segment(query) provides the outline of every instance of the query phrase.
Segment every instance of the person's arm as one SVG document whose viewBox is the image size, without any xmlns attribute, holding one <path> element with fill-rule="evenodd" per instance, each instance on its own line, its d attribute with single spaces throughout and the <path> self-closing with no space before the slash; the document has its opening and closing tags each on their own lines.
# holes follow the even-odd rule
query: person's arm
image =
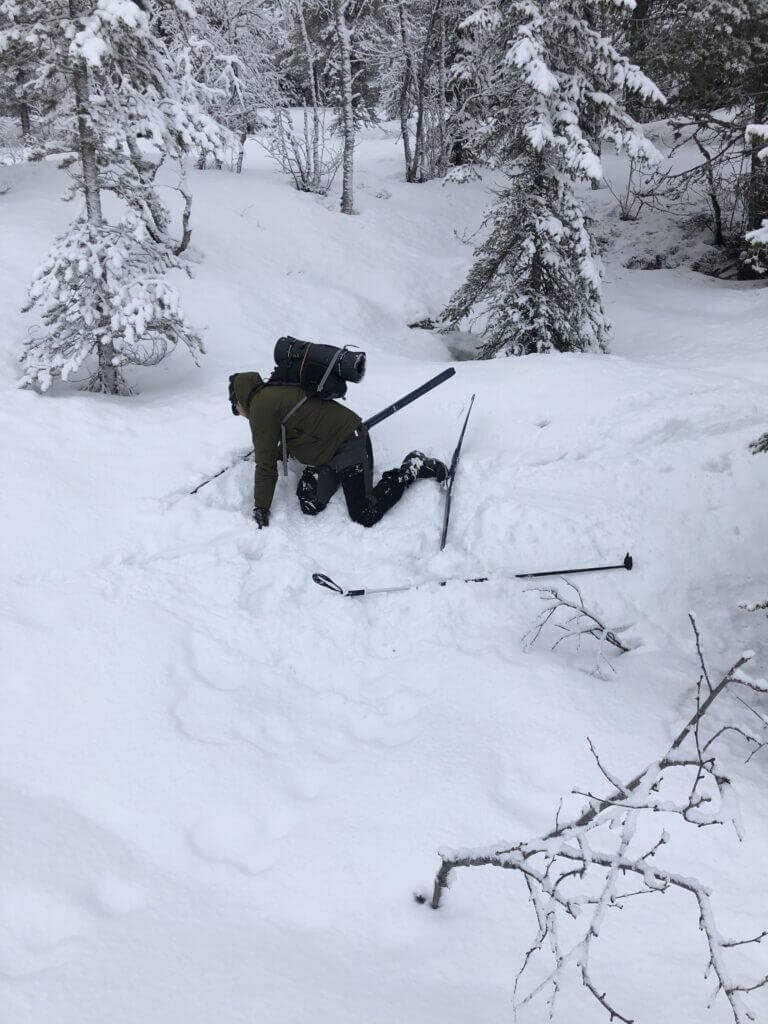
<svg viewBox="0 0 768 1024">
<path fill-rule="evenodd" d="M 277 466 L 281 437 L 279 411 L 272 404 L 253 401 L 250 421 L 256 466 L 254 480 L 254 507 L 269 512 L 273 498 L 278 475 Z M 260 527 L 267 523 L 259 523 Z"/>
</svg>

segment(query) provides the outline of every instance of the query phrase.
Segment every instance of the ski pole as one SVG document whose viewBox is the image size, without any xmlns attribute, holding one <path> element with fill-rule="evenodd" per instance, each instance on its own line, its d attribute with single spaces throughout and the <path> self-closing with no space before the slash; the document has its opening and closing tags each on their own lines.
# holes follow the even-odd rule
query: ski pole
<svg viewBox="0 0 768 1024">
<path fill-rule="evenodd" d="M 368 429 L 379 423 L 449 379 L 456 373 L 455 368 L 448 368 L 419 387 L 383 409 L 379 412 L 363 422 L 363 426 Z"/>
<path fill-rule="evenodd" d="M 238 457 L 234 462 L 218 471 L 214 474 L 203 481 L 188 493 L 193 496 L 198 493 L 198 491 L 208 484 L 231 469 L 240 462 L 246 461 L 254 454 L 254 450 L 252 449 L 246 453 Z"/>
<path fill-rule="evenodd" d="M 608 571 L 620 569 L 631 570 L 633 566 L 633 558 L 628 552 L 621 564 L 596 566 L 573 569 L 565 569 L 514 574 L 509 576 L 456 577 L 432 580 L 423 580 L 394 587 L 380 588 L 363 588 L 346 590 L 327 575 L 320 573 L 313 573 L 312 578 L 315 583 L 341 596 L 356 597 L 377 594 L 401 592 L 422 587 L 431 584 L 436 584 L 442 587 L 451 582 L 479 583 L 493 580 L 516 579 L 526 579 L 553 576 L 561 576 L 579 573 Z"/>
<path fill-rule="evenodd" d="M 455 450 L 453 454 L 446 482 L 446 489 L 444 511 L 440 543 L 440 551 L 444 550 L 446 544 L 452 500 L 453 490 L 457 467 L 469 418 L 474 404 L 475 393 L 471 398 Z"/>
</svg>

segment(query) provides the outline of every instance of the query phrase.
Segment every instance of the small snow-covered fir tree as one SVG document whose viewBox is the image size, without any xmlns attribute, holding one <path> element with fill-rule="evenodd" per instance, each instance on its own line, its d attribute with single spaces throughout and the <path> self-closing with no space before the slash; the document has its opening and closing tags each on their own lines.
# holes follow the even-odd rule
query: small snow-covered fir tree
<svg viewBox="0 0 768 1024">
<path fill-rule="evenodd" d="M 57 375 L 68 380 L 92 354 L 98 355 L 98 365 L 87 388 L 115 394 L 128 391 L 119 369 L 125 365 L 153 365 L 166 356 L 181 341 L 195 358 L 204 351 L 200 337 L 185 320 L 177 291 L 161 279 L 167 271 L 181 266 L 170 250 L 153 242 L 144 223 L 133 213 L 114 225 L 93 223 L 85 216 L 74 222 L 54 244 L 31 285 L 28 308 L 37 307 L 47 330 L 31 336 L 24 353 L 25 381 L 47 390 Z"/>
<path fill-rule="evenodd" d="M 185 237 L 177 244 L 169 235 L 170 216 L 154 187 L 154 176 L 162 161 L 181 157 L 192 149 L 219 150 L 223 132 L 202 108 L 200 87 L 193 74 L 189 46 L 171 52 L 158 28 L 158 17 L 171 8 L 176 16 L 190 22 L 195 12 L 187 0 L 0 0 L 0 10 L 10 25 L 0 36 L 0 46 L 26 41 L 34 44 L 40 78 L 57 74 L 67 85 L 73 146 L 78 158 L 70 162 L 74 178 L 73 193 L 82 195 L 85 210 L 55 244 L 32 282 L 28 307 L 40 310 L 45 328 L 31 335 L 22 355 L 23 384 L 47 389 L 56 376 L 70 377 L 95 360 L 86 388 L 116 394 L 129 392 L 122 373 L 123 366 L 154 364 L 181 341 L 195 357 L 203 350 L 200 336 L 185 321 L 175 290 L 161 280 L 166 271 L 182 267 L 177 256 L 188 240 L 189 193 L 185 192 Z M 105 190 L 116 194 L 125 212 L 115 224 L 106 221 L 102 201 Z"/>
<path fill-rule="evenodd" d="M 479 352 L 482 358 L 498 354 L 521 355 L 537 352 L 600 349 L 604 346 L 605 326 L 600 295 L 600 264 L 580 205 L 568 177 L 535 151 L 520 158 L 508 186 L 499 193 L 485 224 L 491 228 L 487 240 L 475 252 L 475 261 L 467 279 L 446 310 L 446 318 L 456 324 L 471 316 L 474 308 L 484 311 L 484 343 Z"/>
<path fill-rule="evenodd" d="M 635 91 L 648 100 L 664 100 L 654 84 L 597 30 L 600 2 L 591 0 L 491 0 L 462 23 L 463 42 L 452 76 L 461 84 L 467 108 L 480 112 L 467 127 L 466 147 L 508 178 L 487 220 L 491 232 L 478 249 L 467 281 L 454 295 L 444 313 L 444 321 L 455 327 L 468 318 L 484 325 L 483 355 L 599 349 L 605 346 L 607 327 L 600 294 L 601 261 L 575 185 L 580 181 L 598 181 L 603 177 L 597 143 L 608 139 L 639 160 L 655 158 L 656 152 L 623 108 L 624 92 Z M 616 0 L 621 6 L 632 7 L 632 0 Z"/>
</svg>

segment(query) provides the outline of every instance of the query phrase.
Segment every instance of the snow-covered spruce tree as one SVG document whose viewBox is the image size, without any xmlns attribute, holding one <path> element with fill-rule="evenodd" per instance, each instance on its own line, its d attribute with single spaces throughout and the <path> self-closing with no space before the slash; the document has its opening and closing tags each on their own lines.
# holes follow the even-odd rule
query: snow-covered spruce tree
<svg viewBox="0 0 768 1024">
<path fill-rule="evenodd" d="M 157 29 L 159 16 L 167 8 L 189 21 L 195 13 L 186 0 L 2 0 L 0 8 L 12 24 L 0 37 L 0 45 L 19 39 L 34 39 L 42 75 L 54 68 L 66 81 L 75 159 L 71 165 L 74 176 L 73 195 L 81 195 L 84 209 L 66 233 L 58 239 L 32 282 L 27 309 L 37 308 L 45 326 L 24 345 L 22 384 L 47 389 L 57 375 L 67 379 L 96 358 L 85 389 L 115 394 L 129 392 L 121 368 L 156 363 L 181 341 L 196 359 L 203 350 L 201 339 L 185 320 L 175 290 L 161 279 L 165 272 L 181 266 L 176 252 L 181 248 L 168 235 L 170 217 L 154 188 L 154 174 L 162 160 L 181 157 L 192 149 L 219 149 L 222 131 L 203 110 L 188 51 L 180 49 L 173 55 Z M 115 193 L 124 209 L 124 216 L 114 224 L 105 219 L 102 202 L 104 191 Z M 185 233 L 188 237 L 189 194 L 185 195 Z"/>
<path fill-rule="evenodd" d="M 464 42 L 451 76 L 461 82 L 466 102 L 483 113 L 467 126 L 466 147 L 490 166 L 501 170 L 507 178 L 487 219 L 489 233 L 475 253 L 475 262 L 464 285 L 454 294 L 442 317 L 453 328 L 468 320 L 484 324 L 482 356 L 604 348 L 607 329 L 600 293 L 601 263 L 576 187 L 579 181 L 600 181 L 603 172 L 597 151 L 599 140 L 609 140 L 637 159 L 654 159 L 657 154 L 624 109 L 625 92 L 636 92 L 649 100 L 664 101 L 656 86 L 598 31 L 600 0 L 493 0 L 463 21 Z M 616 0 L 629 8 L 633 0 Z"/>
</svg>

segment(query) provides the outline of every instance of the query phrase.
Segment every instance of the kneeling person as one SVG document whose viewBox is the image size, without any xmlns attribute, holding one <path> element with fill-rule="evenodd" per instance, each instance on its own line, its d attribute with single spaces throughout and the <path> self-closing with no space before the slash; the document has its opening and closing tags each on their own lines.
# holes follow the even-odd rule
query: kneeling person
<svg viewBox="0 0 768 1024">
<path fill-rule="evenodd" d="M 243 372 L 230 376 L 229 397 L 233 413 L 249 419 L 256 461 L 253 516 L 260 529 L 268 525 L 270 509 L 278 476 L 277 465 L 281 456 L 282 426 L 285 421 L 287 451 L 306 467 L 300 479 L 297 494 L 302 512 L 310 516 L 321 512 L 341 485 L 351 519 L 367 527 L 375 525 L 401 498 L 406 488 L 419 479 L 431 478 L 443 483 L 447 476 L 446 464 L 415 451 L 406 456 L 399 468 L 386 471 L 377 485 L 373 486 L 373 454 L 369 435 L 359 416 L 338 402 L 311 398 L 298 405 L 306 395 L 301 387 L 284 384 L 267 384 L 256 372 Z"/>
</svg>

